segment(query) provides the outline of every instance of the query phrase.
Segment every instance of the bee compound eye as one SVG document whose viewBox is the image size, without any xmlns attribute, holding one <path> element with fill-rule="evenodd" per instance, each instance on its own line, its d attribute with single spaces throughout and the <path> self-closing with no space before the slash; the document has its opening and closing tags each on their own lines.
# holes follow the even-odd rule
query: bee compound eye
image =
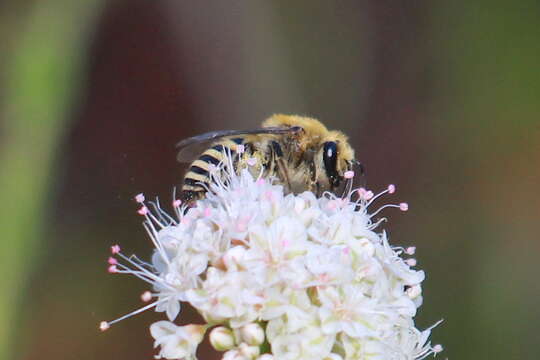
<svg viewBox="0 0 540 360">
<path fill-rule="evenodd" d="M 323 161 L 326 173 L 328 177 L 335 186 L 339 183 L 339 176 L 337 172 L 337 154 L 338 156 L 337 146 L 336 142 L 330 141 L 324 143 L 323 150 Z"/>
</svg>

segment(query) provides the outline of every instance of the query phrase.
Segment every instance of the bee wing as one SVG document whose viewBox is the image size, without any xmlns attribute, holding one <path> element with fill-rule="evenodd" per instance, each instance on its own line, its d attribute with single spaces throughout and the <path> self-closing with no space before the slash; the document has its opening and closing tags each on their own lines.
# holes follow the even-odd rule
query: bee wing
<svg viewBox="0 0 540 360">
<path fill-rule="evenodd" d="M 217 140 L 228 137 L 248 135 L 267 134 L 288 134 L 297 132 L 301 130 L 299 127 L 289 127 L 285 128 L 271 127 L 266 128 L 262 128 L 250 130 L 225 130 L 210 132 L 185 139 L 178 142 L 175 147 L 179 150 L 177 157 L 177 161 L 184 163 L 193 161 L 203 152 L 210 147 L 211 144 Z"/>
</svg>

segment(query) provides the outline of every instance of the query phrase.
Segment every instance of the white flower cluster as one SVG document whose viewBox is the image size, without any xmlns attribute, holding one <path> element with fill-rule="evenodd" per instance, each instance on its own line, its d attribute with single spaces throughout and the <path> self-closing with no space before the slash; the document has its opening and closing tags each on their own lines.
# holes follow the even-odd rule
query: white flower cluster
<svg viewBox="0 0 540 360">
<path fill-rule="evenodd" d="M 109 272 L 132 274 L 152 284 L 154 291 L 143 294 L 143 300 L 156 300 L 135 313 L 155 306 L 156 311 L 165 312 L 170 321 L 159 321 L 151 326 L 151 333 L 160 349 L 158 358 L 175 359 L 194 359 L 197 346 L 211 326 L 210 341 L 214 348 L 224 352 L 225 360 L 376 359 L 421 359 L 441 351 L 441 345 L 432 346 L 428 340 L 431 328 L 420 332 L 415 326 L 413 318 L 422 302 L 421 283 L 424 279 L 424 272 L 411 269 L 415 262 L 414 258 L 402 259 L 402 255 L 414 255 L 414 248 L 390 247 L 386 234 L 374 231 L 383 219 L 376 222 L 371 219 L 383 208 L 396 207 L 406 211 L 406 204 L 384 206 L 372 214 L 368 214 L 368 206 L 381 195 L 395 192 L 393 184 L 377 196 L 361 187 L 343 198 L 328 194 L 318 199 L 312 192 L 284 195 L 283 188 L 244 169 L 238 174 L 229 171 L 225 182 L 217 175 L 205 199 L 198 201 L 195 207 L 187 209 L 175 201 L 176 219 L 161 210 L 158 202 L 147 206 L 141 194 L 136 198 L 142 205 L 139 213 L 146 217 L 145 225 L 156 249 L 151 264 L 122 254 L 117 246 L 113 247 L 114 257 L 109 259 Z M 203 316 L 208 324 L 179 326 L 172 323 L 179 315 L 181 302 L 189 303 Z M 103 329 L 123 318 L 101 323 Z"/>
</svg>

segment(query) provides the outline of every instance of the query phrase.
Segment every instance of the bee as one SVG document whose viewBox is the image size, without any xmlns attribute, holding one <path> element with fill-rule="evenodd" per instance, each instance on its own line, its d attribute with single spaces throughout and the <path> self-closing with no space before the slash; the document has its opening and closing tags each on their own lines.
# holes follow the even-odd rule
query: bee
<svg viewBox="0 0 540 360">
<path fill-rule="evenodd" d="M 308 190 L 320 195 L 325 191 L 334 192 L 344 181 L 346 172 L 352 170 L 354 165 L 359 165 L 362 173 L 364 167 L 355 159 L 354 151 L 350 145 L 346 135 L 339 131 L 330 131 L 319 121 L 313 118 L 279 114 L 272 116 L 264 121 L 261 128 L 250 130 L 228 130 L 211 132 L 189 138 L 178 142 L 176 146 L 179 150 L 177 158 L 178 162 L 191 162 L 190 166 L 184 177 L 180 195 L 182 201 L 189 203 L 204 197 L 209 185 L 212 180 L 209 172 L 212 167 L 219 165 L 228 153 L 233 158 L 235 169 L 247 159 L 251 160 L 250 172 L 255 175 L 262 173 L 264 177 L 273 177 L 277 183 L 283 185 L 286 193 L 298 193 Z M 348 179 L 350 187 L 353 180 Z"/>
</svg>

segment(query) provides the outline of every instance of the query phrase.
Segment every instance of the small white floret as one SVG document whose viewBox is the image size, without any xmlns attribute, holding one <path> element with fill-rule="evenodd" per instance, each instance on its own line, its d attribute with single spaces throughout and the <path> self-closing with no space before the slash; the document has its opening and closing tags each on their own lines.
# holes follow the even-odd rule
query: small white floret
<svg viewBox="0 0 540 360">
<path fill-rule="evenodd" d="M 252 323 L 243 326 L 240 330 L 240 333 L 243 341 L 250 345 L 256 346 L 261 345 L 264 341 L 265 337 L 264 335 L 264 331 L 260 325 L 256 323 Z"/>
</svg>

